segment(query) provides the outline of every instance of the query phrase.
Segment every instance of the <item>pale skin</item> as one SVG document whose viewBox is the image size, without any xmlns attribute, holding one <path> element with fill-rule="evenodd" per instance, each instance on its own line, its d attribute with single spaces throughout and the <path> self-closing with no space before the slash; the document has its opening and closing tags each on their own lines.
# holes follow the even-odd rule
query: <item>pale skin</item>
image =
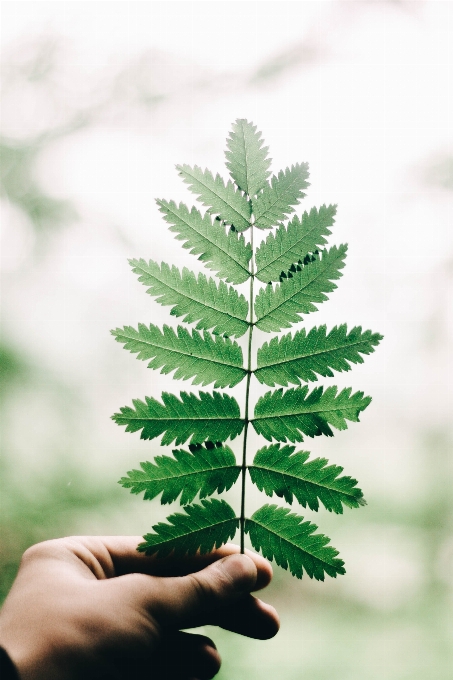
<svg viewBox="0 0 453 680">
<path fill-rule="evenodd" d="M 219 671 L 221 660 L 213 642 L 207 637 L 180 630 L 211 624 L 252 638 L 265 639 L 273 637 L 279 629 L 279 618 L 273 607 L 252 596 L 251 592 L 264 588 L 272 578 L 272 567 L 263 557 L 248 551 L 242 556 L 237 545 L 228 544 L 208 554 L 182 558 L 159 559 L 138 553 L 136 549 L 141 537 L 70 537 L 37 544 L 25 552 L 16 580 L 0 613 L 0 642 L 16 666 L 21 680 L 118 680 L 140 678 L 160 680 L 209 680 Z"/>
</svg>

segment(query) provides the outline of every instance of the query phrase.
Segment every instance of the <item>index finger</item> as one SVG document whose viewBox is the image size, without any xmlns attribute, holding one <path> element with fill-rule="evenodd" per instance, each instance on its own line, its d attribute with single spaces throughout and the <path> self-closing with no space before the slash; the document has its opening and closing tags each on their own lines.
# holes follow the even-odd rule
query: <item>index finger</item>
<svg viewBox="0 0 453 680">
<path fill-rule="evenodd" d="M 113 577 L 131 573 L 139 573 L 157 576 L 182 576 L 199 571 L 216 561 L 227 556 L 240 553 L 240 546 L 229 542 L 209 553 L 181 556 L 172 555 L 162 558 L 154 555 L 148 556 L 137 551 L 137 545 L 143 540 L 141 536 L 108 536 L 99 538 L 109 553 L 114 567 Z M 259 590 L 267 586 L 272 578 L 272 567 L 266 559 L 254 552 L 246 549 L 244 553 L 255 562 L 258 574 L 255 590 Z"/>
</svg>

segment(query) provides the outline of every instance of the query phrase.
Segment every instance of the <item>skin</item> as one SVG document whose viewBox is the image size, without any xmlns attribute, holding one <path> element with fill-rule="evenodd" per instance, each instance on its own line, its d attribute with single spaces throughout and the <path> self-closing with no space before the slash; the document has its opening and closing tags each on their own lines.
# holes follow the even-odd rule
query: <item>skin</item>
<svg viewBox="0 0 453 680">
<path fill-rule="evenodd" d="M 237 545 L 228 544 L 206 555 L 160 559 L 143 555 L 135 551 L 141 537 L 72 537 L 40 543 L 26 550 L 17 577 L 0 614 L 0 642 L 14 662 L 22 680 L 116 680 L 140 678 L 159 680 L 209 680 L 219 671 L 221 661 L 214 644 L 209 638 L 180 630 L 211 624 L 252 638 L 265 639 L 273 637 L 279 629 L 279 618 L 273 607 L 252 596 L 251 592 L 264 588 L 272 578 L 272 567 L 263 557 L 248 551 L 242 556 Z"/>
</svg>

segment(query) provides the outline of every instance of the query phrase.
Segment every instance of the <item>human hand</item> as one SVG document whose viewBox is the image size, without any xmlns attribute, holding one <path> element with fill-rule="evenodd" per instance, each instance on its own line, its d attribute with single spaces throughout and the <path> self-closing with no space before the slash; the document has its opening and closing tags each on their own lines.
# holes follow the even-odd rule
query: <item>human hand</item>
<svg viewBox="0 0 453 680">
<path fill-rule="evenodd" d="M 147 677 L 157 680 L 203 680 L 214 677 L 220 667 L 220 657 L 210 638 L 179 630 L 209 624 L 257 639 L 268 639 L 277 633 L 279 625 L 276 610 L 249 594 L 268 585 L 272 577 L 271 566 L 265 559 L 249 551 L 240 556 L 238 546 L 228 544 L 208 554 L 181 558 L 163 558 L 147 557 L 136 550 L 140 537 L 73 537 L 43 542 L 32 547 L 24 554 L 17 578 L 0 614 L 0 642 L 14 662 L 22 680 L 117 680 Z"/>
</svg>

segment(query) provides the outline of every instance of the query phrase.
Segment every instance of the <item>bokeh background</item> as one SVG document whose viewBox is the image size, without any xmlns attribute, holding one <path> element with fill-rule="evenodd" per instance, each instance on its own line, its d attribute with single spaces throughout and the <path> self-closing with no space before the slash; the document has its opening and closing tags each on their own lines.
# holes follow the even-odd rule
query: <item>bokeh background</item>
<svg viewBox="0 0 453 680">
<path fill-rule="evenodd" d="M 314 456 L 324 455 L 361 481 L 369 506 L 334 517 L 325 511 L 303 513 L 322 527 L 346 561 L 347 575 L 325 583 L 299 582 L 277 567 L 266 597 L 281 611 L 282 629 L 273 641 L 258 642 L 211 630 L 225 660 L 219 678 L 263 678 L 328 680 L 448 680 L 453 672 L 452 398 L 453 272 L 452 223 L 452 79 L 453 2 L 334 0 L 310 2 L 4 2 L 2 9 L 2 107 L 1 172 L 2 243 L 1 400 L 2 460 L 0 567 L 4 597 L 13 579 L 23 550 L 36 541 L 71 534 L 143 533 L 176 508 L 143 501 L 117 486 L 118 477 L 159 451 L 154 444 L 125 433 L 109 417 L 133 398 L 188 387 L 148 369 L 111 339 L 109 329 L 128 324 L 168 322 L 168 310 L 153 302 L 129 270 L 127 257 L 152 258 L 195 268 L 199 265 L 169 234 L 154 202 L 156 197 L 194 202 L 175 172 L 175 163 L 193 163 L 225 173 L 223 152 L 230 125 L 239 116 L 256 122 L 270 148 L 274 172 L 300 160 L 310 162 L 311 186 L 301 209 L 337 202 L 339 211 L 331 243 L 350 242 L 349 260 L 338 289 L 307 321 L 307 326 L 346 322 L 384 333 L 385 341 L 364 364 L 330 382 L 371 393 L 374 401 L 358 424 L 330 439 L 305 442 Z"/>
</svg>

